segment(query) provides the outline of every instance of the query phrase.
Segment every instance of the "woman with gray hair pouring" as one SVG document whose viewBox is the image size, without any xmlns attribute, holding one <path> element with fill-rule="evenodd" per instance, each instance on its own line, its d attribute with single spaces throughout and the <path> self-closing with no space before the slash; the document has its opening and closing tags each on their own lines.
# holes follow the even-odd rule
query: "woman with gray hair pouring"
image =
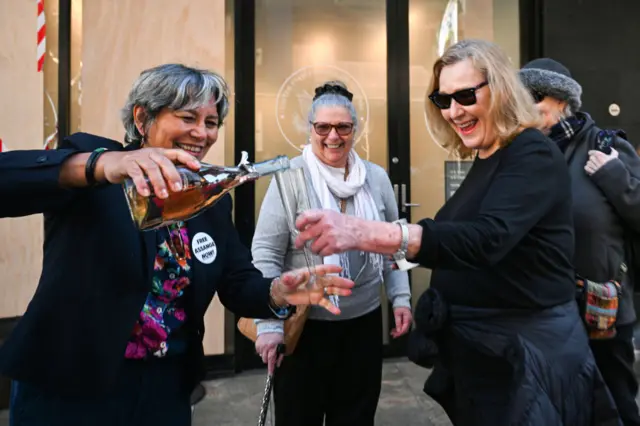
<svg viewBox="0 0 640 426">
<path fill-rule="evenodd" d="M 575 234 L 575 252 L 573 260 L 579 282 L 596 289 L 599 283 L 605 283 L 612 291 L 614 300 L 619 300 L 618 308 L 608 316 L 594 315 L 585 319 L 589 327 L 590 343 L 596 362 L 613 397 L 625 425 L 640 425 L 640 416 L 635 399 L 639 386 L 634 371 L 633 325 L 636 319 L 633 299 L 634 283 L 640 271 L 635 268 L 634 256 L 640 255 L 635 247 L 640 229 L 640 159 L 632 146 L 615 132 L 601 130 L 588 113 L 581 111 L 582 88 L 564 65 L 550 58 L 532 60 L 520 70 L 520 78 L 530 91 L 536 105 L 543 116 L 548 135 L 561 150 L 570 170 Z M 597 327 L 597 323 L 606 324 L 603 328 Z M 581 315 L 591 315 L 588 310 Z"/>
<path fill-rule="evenodd" d="M 310 289 L 300 288 L 310 277 L 304 269 L 265 278 L 251 263 L 249 250 L 242 245 L 232 221 L 230 196 L 224 196 L 213 207 L 192 218 L 142 233 L 133 223 L 121 183 L 131 177 L 141 195 L 149 196 L 151 186 L 161 203 L 173 192 L 181 191 L 182 181 L 174 162 L 196 171 L 209 149 L 214 145 L 229 108 L 228 91 L 225 81 L 217 73 L 176 64 L 168 64 L 145 70 L 134 83 L 123 112 L 127 144 L 82 132 L 65 138 L 58 150 L 14 151 L 0 155 L 0 218 L 45 214 L 43 269 L 37 289 L 23 316 L 0 349 L 0 372 L 13 380 L 10 413 L 11 426 L 67 426 L 78 425 L 115 426 L 151 425 L 162 426 L 189 426 L 191 422 L 190 393 L 203 375 L 204 314 L 216 293 L 225 307 L 238 314 L 263 318 L 287 318 L 290 304 L 320 304 L 336 313 L 322 293 L 348 296 L 352 283 L 346 279 L 324 274 L 341 272 L 340 266 L 320 265 L 318 285 Z"/>
</svg>

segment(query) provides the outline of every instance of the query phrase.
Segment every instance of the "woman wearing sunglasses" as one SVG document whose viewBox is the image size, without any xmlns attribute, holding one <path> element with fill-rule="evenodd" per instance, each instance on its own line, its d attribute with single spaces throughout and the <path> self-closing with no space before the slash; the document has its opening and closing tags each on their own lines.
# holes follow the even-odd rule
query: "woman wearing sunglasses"
<svg viewBox="0 0 640 426">
<path fill-rule="evenodd" d="M 382 320 L 380 296 L 380 284 L 384 281 L 387 294 L 393 306 L 396 327 L 392 332 L 393 338 L 407 333 L 412 322 L 408 276 L 406 272 L 393 271 L 388 260 L 379 255 L 356 250 L 347 253 L 324 256 L 323 264 L 342 265 L 344 275 L 356 281 L 352 296 L 339 300 L 340 314 L 334 318 L 312 307 L 294 352 L 285 357 L 275 377 L 274 391 L 276 426 L 333 426 L 346 425 L 373 426 L 381 385 L 382 357 Z M 351 94 L 342 83 L 333 81 L 316 88 L 309 116 L 309 141 L 300 157 L 292 159 L 291 167 L 304 169 L 311 205 L 371 221 L 393 221 L 398 219 L 398 211 L 391 183 L 384 169 L 360 158 L 353 147 L 358 121 Z M 252 246 L 254 264 L 267 277 L 295 266 L 306 267 L 304 254 L 294 247 L 276 182 L 272 181 L 263 201 Z M 283 321 L 258 321 L 256 349 L 272 372 L 277 361 L 276 346 L 283 342 Z"/>
<path fill-rule="evenodd" d="M 531 92 L 537 107 L 543 115 L 549 136 L 563 152 L 571 174 L 576 247 L 573 260 L 577 275 L 597 283 L 613 280 L 621 285 L 619 305 L 612 328 L 603 333 L 594 330 L 590 334 L 590 345 L 599 368 L 610 390 L 625 426 L 640 425 L 640 415 L 635 399 L 639 388 L 634 369 L 633 325 L 636 319 L 633 299 L 634 279 L 640 272 L 634 259 L 638 254 L 638 232 L 640 228 L 640 159 L 631 144 L 619 136 L 603 133 L 588 113 L 580 111 L 582 88 L 565 66 L 550 58 L 541 58 L 526 64 L 520 71 L 521 80 Z M 597 148 L 608 139 L 612 143 L 611 147 Z M 621 270 L 622 264 L 629 268 L 627 272 Z"/>
<path fill-rule="evenodd" d="M 441 404 L 455 425 L 491 426 L 502 425 L 586 426 L 596 424 L 617 424 L 617 411 L 596 367 L 574 298 L 575 286 L 572 259 L 574 244 L 570 177 L 560 150 L 537 129 L 542 123 L 528 93 L 506 55 L 495 44 L 479 40 L 464 40 L 448 48 L 434 64 L 427 118 L 433 137 L 461 157 L 473 157 L 473 166 L 461 186 L 432 219 L 423 219 L 417 225 L 388 224 L 326 211 L 305 211 L 298 219 L 297 247 L 311 240 L 311 249 L 324 257 L 348 249 L 406 257 L 432 270 L 430 288 L 423 294 L 415 308 L 416 329 L 410 334 L 410 359 L 423 366 L 434 368 L 425 385 L 425 391 Z"/>
</svg>

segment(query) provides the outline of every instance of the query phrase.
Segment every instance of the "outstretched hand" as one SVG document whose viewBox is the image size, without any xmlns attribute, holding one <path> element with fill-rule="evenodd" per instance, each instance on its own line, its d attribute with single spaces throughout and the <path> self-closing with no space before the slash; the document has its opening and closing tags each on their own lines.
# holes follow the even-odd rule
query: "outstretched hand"
<svg viewBox="0 0 640 426">
<path fill-rule="evenodd" d="M 326 275 L 329 274 L 337 274 L 341 272 L 342 268 L 336 265 L 320 265 L 315 267 L 313 276 L 308 268 L 302 268 L 287 272 L 277 279 L 273 287 L 272 294 L 275 303 L 279 305 L 289 304 L 292 305 L 319 305 L 336 315 L 340 314 L 340 309 L 333 304 L 325 297 L 329 295 L 349 296 L 354 285 L 354 281 L 334 275 Z"/>
</svg>

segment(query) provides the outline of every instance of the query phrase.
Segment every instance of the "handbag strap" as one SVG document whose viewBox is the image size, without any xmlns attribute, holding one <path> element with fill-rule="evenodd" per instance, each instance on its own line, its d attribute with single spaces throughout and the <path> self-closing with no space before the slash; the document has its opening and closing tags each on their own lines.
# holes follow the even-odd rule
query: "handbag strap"
<svg viewBox="0 0 640 426">
<path fill-rule="evenodd" d="M 628 268 L 625 262 L 622 262 L 614 279 L 618 282 L 621 288 L 624 281 L 627 275 L 628 269 Z"/>
</svg>

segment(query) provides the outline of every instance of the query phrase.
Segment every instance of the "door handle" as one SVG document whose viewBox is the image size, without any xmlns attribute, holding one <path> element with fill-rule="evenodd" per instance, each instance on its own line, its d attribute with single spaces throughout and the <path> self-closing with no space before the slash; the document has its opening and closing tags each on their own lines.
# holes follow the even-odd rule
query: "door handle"
<svg viewBox="0 0 640 426">
<path fill-rule="evenodd" d="M 393 190 L 395 199 L 397 205 L 399 205 L 399 188 L 398 184 L 394 184 L 393 186 Z"/>
<path fill-rule="evenodd" d="M 406 200 L 407 192 L 406 188 L 406 184 L 402 184 L 401 187 L 401 211 L 404 213 L 408 212 L 407 211 L 407 207 L 417 207 L 421 205 L 418 203 L 407 203 Z"/>
</svg>

